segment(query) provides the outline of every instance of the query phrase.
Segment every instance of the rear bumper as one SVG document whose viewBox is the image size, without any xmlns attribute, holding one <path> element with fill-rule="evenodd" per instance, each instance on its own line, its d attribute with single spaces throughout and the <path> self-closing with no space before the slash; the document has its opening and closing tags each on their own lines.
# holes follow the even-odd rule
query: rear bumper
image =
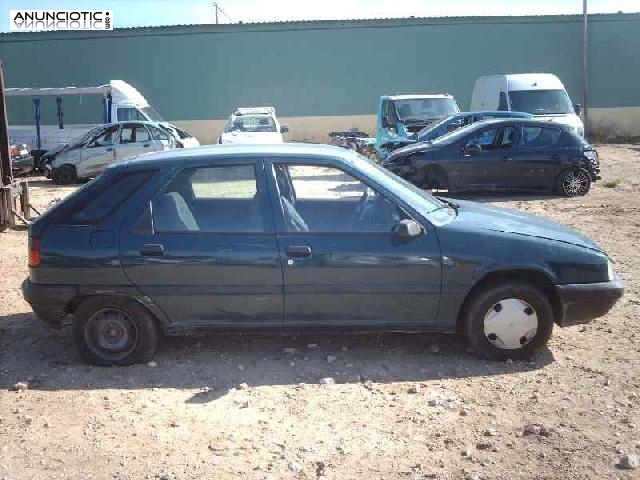
<svg viewBox="0 0 640 480">
<path fill-rule="evenodd" d="M 621 278 L 617 277 L 614 280 L 607 282 L 583 284 L 573 284 L 557 285 L 557 289 L 559 294 L 563 313 L 562 318 L 558 323 L 562 327 L 586 323 L 598 317 L 605 315 L 622 296 L 624 292 L 624 283 Z"/>
<path fill-rule="evenodd" d="M 29 279 L 25 279 L 22 285 L 22 291 L 24 299 L 29 303 L 39 320 L 48 325 L 58 329 L 62 328 L 64 319 L 67 313 L 66 309 L 70 301 L 77 295 L 77 291 L 75 287 L 66 285 L 45 285 L 32 283 Z"/>
</svg>

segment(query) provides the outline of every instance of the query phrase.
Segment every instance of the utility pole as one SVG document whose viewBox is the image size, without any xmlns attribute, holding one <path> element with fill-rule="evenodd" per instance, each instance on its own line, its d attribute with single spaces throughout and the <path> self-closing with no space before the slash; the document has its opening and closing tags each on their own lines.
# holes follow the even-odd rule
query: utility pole
<svg viewBox="0 0 640 480">
<path fill-rule="evenodd" d="M 214 2 L 213 4 L 215 13 L 215 24 L 217 25 L 219 23 L 218 20 L 218 7 L 217 3 Z"/>
<path fill-rule="evenodd" d="M 0 58 L 0 161 L 0 186 L 9 185 L 13 182 L 10 155 L 10 151 L 7 115 L 6 110 L 4 78 L 4 63 Z"/>
<path fill-rule="evenodd" d="M 587 0 L 583 0 L 583 16 L 582 20 L 583 48 L 582 74 L 583 80 L 583 91 L 582 108 L 585 131 L 585 137 L 587 136 L 587 132 L 589 128 L 588 117 L 588 27 L 587 4 Z"/>
</svg>

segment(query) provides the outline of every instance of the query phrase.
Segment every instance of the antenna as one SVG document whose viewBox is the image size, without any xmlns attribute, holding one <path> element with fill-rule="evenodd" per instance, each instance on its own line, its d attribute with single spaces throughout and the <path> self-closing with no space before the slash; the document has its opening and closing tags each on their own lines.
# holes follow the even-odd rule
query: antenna
<svg viewBox="0 0 640 480">
<path fill-rule="evenodd" d="M 213 2 L 213 6 L 215 14 L 215 24 L 219 24 L 219 16 L 218 14 L 220 13 L 226 17 L 228 19 L 229 23 L 234 23 L 230 16 L 219 6 L 217 2 Z"/>
</svg>

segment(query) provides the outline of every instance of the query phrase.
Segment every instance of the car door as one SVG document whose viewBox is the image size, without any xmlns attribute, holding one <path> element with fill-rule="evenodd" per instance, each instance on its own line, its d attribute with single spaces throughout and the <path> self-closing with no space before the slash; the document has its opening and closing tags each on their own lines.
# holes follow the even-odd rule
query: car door
<svg viewBox="0 0 640 480">
<path fill-rule="evenodd" d="M 159 150 L 161 149 L 161 145 L 151 137 L 150 133 L 144 124 L 136 123 L 124 123 L 120 131 L 119 139 L 116 145 L 116 159 L 121 160 L 125 158 Z"/>
<path fill-rule="evenodd" d="M 286 319 L 287 325 L 301 325 L 320 328 L 342 326 L 398 328 L 424 326 L 435 322 L 439 305 L 441 282 L 441 259 L 436 233 L 431 226 L 425 224 L 423 234 L 408 241 L 400 241 L 392 231 L 401 218 L 410 217 L 396 202 L 386 196 L 374 185 L 366 184 L 365 180 L 331 160 L 296 160 L 282 158 L 267 164 L 268 179 L 276 217 L 277 236 L 283 264 Z"/>
<path fill-rule="evenodd" d="M 472 161 L 473 179 L 470 185 L 470 189 L 486 189 L 509 188 L 514 185 L 516 174 L 514 165 L 512 161 L 512 149 L 518 135 L 518 130 L 516 126 L 508 124 L 506 125 L 495 125 L 481 131 L 468 141 L 467 146 L 474 144 L 481 146 L 481 152 L 472 155 Z"/>
<path fill-rule="evenodd" d="M 455 188 L 463 190 L 480 190 L 489 187 L 487 173 L 487 168 L 495 168 L 491 165 L 499 161 L 499 152 L 496 152 L 495 146 L 499 140 L 500 127 L 492 126 L 474 132 L 462 140 L 459 154 L 460 158 L 455 162 L 455 166 L 449 173 L 449 178 L 451 185 Z"/>
<path fill-rule="evenodd" d="M 551 189 L 555 187 L 556 179 L 565 166 L 571 162 L 571 150 L 563 140 L 565 133 L 560 127 L 554 126 L 523 125 L 522 130 L 522 135 L 512 156 L 514 164 L 518 172 L 519 186 L 523 188 L 540 189 Z"/>
<path fill-rule="evenodd" d="M 78 177 L 83 178 L 98 175 L 104 171 L 108 165 L 114 161 L 115 157 L 115 143 L 117 136 L 119 125 L 111 125 L 98 132 L 86 145 L 82 150 L 82 159 L 77 168 Z"/>
<path fill-rule="evenodd" d="M 162 309 L 175 325 L 197 329 L 214 329 L 231 330 L 269 325 L 282 325 L 284 320 L 284 305 L 282 271 L 271 211 L 267 205 L 262 161 L 250 159 L 236 159 L 224 163 L 191 165 L 183 167 L 164 188 L 152 195 L 149 205 L 136 221 L 121 230 L 121 257 L 126 274 L 139 289 Z"/>
</svg>

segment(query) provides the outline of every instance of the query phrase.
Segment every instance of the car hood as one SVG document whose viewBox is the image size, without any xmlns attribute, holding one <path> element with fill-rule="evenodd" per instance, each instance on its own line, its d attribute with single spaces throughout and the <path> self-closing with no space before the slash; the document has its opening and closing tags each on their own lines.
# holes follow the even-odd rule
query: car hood
<svg viewBox="0 0 640 480">
<path fill-rule="evenodd" d="M 482 229 L 511 234 L 522 235 L 555 241 L 578 246 L 604 253 L 602 248 L 595 242 L 584 235 L 571 228 L 539 216 L 525 213 L 516 210 L 491 206 L 474 202 L 453 199 L 452 201 L 460 205 L 456 222 Z"/>
<path fill-rule="evenodd" d="M 222 143 L 233 144 L 264 144 L 283 143 L 282 133 L 274 132 L 237 132 L 232 132 L 224 133 L 221 135 Z"/>
<path fill-rule="evenodd" d="M 389 163 L 396 159 L 406 157 L 418 153 L 437 149 L 441 147 L 435 145 L 429 142 L 421 142 L 417 143 L 414 143 L 397 149 L 392 151 L 388 156 L 384 163 Z"/>
</svg>

